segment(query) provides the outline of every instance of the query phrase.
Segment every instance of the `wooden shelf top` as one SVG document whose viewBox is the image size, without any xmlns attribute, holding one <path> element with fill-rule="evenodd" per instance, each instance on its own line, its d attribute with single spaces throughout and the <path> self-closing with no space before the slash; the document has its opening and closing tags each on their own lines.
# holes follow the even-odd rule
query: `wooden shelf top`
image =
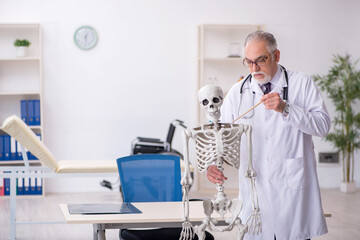
<svg viewBox="0 0 360 240">
<path fill-rule="evenodd" d="M 25 57 L 19 58 L 21 57 L 17 58 L 13 57 L 8 58 L 4 58 L 0 57 L 0 62 L 16 61 L 38 61 L 41 59 L 38 57 Z"/>
<path fill-rule="evenodd" d="M 32 96 L 37 95 L 35 96 L 40 96 L 40 92 L 0 92 L 0 96 Z"/>
</svg>

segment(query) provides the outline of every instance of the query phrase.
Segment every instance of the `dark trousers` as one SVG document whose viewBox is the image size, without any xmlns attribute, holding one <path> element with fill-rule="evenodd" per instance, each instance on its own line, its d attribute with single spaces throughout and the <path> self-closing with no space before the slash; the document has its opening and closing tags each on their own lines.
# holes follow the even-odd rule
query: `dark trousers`
<svg viewBox="0 0 360 240">
<path fill-rule="evenodd" d="M 276 236 L 274 234 L 274 240 L 276 240 Z M 305 239 L 308 240 L 312 240 L 310 239 Z"/>
<path fill-rule="evenodd" d="M 131 230 L 125 229 L 120 231 L 120 239 L 125 240 L 179 240 L 179 238 L 182 230 L 181 226 L 177 228 L 162 228 L 158 229 L 140 230 Z M 209 232 L 205 231 L 206 236 L 204 240 L 214 240 L 214 237 Z M 191 240 L 198 240 L 198 238 L 196 234 L 195 237 Z"/>
</svg>

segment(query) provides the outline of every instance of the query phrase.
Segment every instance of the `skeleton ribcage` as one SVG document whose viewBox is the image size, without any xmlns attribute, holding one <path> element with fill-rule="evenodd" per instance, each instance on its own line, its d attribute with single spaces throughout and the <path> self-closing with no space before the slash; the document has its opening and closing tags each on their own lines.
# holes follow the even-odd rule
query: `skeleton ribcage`
<svg viewBox="0 0 360 240">
<path fill-rule="evenodd" d="M 219 130 L 215 129 L 213 124 L 207 124 L 193 129 L 193 133 L 197 158 L 198 167 L 200 172 L 204 171 L 214 162 L 219 158 L 222 158 L 222 160 L 231 166 L 239 168 L 239 164 L 240 144 L 241 136 L 243 132 L 243 128 L 236 124 L 220 124 L 221 128 Z"/>
</svg>

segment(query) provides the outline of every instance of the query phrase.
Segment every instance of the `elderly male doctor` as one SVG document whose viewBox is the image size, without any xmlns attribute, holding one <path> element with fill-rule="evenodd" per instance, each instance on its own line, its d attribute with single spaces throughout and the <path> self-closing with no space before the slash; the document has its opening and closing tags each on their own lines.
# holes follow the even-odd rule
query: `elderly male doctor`
<svg viewBox="0 0 360 240">
<path fill-rule="evenodd" d="M 261 31 L 257 31 L 249 35 L 245 41 L 244 50 L 245 55 L 244 64 L 249 69 L 251 76 L 233 86 L 226 97 L 222 107 L 221 122 L 232 122 L 239 116 L 261 100 L 263 103 L 236 122 L 251 125 L 253 129 L 252 135 L 253 157 L 254 168 L 257 173 L 257 187 L 262 224 L 262 232 L 259 236 L 246 234 L 245 239 L 280 240 L 303 240 L 313 238 L 327 233 L 327 228 L 322 207 L 316 168 L 316 162 L 312 136 L 325 137 L 330 128 L 330 119 L 322 97 L 311 77 L 299 72 L 290 71 L 279 65 L 280 55 L 276 41 L 272 34 Z M 241 151 L 239 177 L 239 196 L 243 201 L 243 207 L 240 218 L 245 219 L 252 211 L 248 179 L 242 177 L 247 168 L 247 143 L 243 139 L 241 143 Z M 227 179 L 214 165 L 207 170 L 207 178 L 214 183 L 218 183 Z"/>
</svg>

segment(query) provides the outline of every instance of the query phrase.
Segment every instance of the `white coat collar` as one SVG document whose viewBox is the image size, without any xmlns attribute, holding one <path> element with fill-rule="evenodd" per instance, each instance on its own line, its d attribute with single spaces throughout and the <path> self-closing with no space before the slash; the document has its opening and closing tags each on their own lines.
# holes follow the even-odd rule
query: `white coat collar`
<svg viewBox="0 0 360 240">
<path fill-rule="evenodd" d="M 274 83 L 275 86 L 272 92 L 278 92 L 281 96 L 282 94 L 284 86 L 285 87 L 287 87 L 286 79 L 285 77 L 284 70 L 279 66 L 278 65 L 278 70 L 275 76 L 277 76 L 276 83 Z"/>
<path fill-rule="evenodd" d="M 281 93 L 284 86 L 286 86 L 286 83 L 284 75 L 282 70 L 278 64 L 278 69 L 276 73 L 269 83 L 273 84 L 271 85 L 272 91 L 270 92 L 278 92 L 279 94 Z M 262 95 L 263 95 L 263 92 L 260 86 L 256 80 L 254 79 L 252 79 L 250 85 L 251 90 L 256 93 Z"/>
</svg>

